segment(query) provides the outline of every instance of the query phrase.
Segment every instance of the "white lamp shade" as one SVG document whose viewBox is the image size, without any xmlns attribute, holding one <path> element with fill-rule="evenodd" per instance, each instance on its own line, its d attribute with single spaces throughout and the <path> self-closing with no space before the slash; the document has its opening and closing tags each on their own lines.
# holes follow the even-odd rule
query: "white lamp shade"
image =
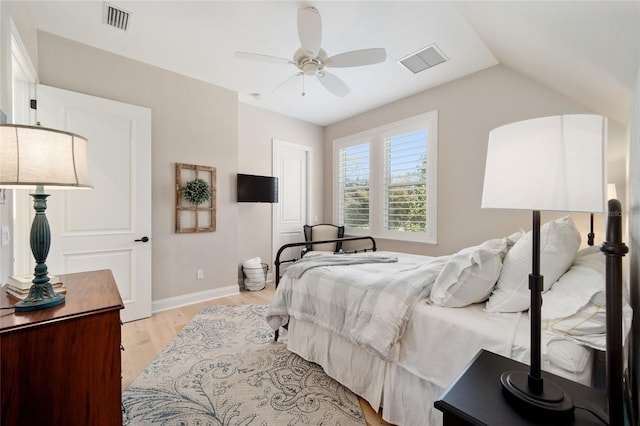
<svg viewBox="0 0 640 426">
<path fill-rule="evenodd" d="M 617 194 L 616 185 L 612 183 L 608 183 L 607 186 L 607 199 L 609 200 L 613 199 L 617 199 Z"/>
<path fill-rule="evenodd" d="M 0 127 L 0 186 L 7 188 L 21 188 L 42 186 L 53 189 L 90 188 L 87 161 L 87 140 L 81 136 L 72 133 L 36 126 L 8 125 L 3 123 Z"/>
<path fill-rule="evenodd" d="M 603 212 L 605 207 L 606 166 L 605 162 L 606 142 L 606 119 L 598 115 L 578 114 L 537 118 L 505 125 L 491 131 L 489 138 L 482 201 L 482 208 L 488 208 L 560 211 Z"/>
</svg>

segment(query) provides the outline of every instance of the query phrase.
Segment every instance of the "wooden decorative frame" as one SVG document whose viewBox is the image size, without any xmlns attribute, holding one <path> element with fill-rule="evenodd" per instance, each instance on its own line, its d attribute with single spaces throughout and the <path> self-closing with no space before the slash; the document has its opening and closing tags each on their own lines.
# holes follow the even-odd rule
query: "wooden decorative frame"
<svg viewBox="0 0 640 426">
<path fill-rule="evenodd" d="M 193 165 L 180 163 L 176 163 L 175 171 L 176 175 L 176 186 L 175 233 L 214 232 L 216 229 L 216 169 L 212 167 Z M 181 192 L 181 188 L 189 181 L 199 178 L 205 181 L 210 185 L 212 192 L 210 200 L 198 206 L 190 203 L 183 198 Z"/>
</svg>

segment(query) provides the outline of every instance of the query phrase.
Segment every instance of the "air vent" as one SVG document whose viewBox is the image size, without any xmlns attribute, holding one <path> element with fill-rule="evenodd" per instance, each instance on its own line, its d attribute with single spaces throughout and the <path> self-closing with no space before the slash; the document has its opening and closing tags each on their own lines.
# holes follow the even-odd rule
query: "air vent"
<svg viewBox="0 0 640 426">
<path fill-rule="evenodd" d="M 128 29 L 130 18 L 130 13 L 122 9 L 116 7 L 108 3 L 104 3 L 104 11 L 103 22 L 106 24 L 125 31 Z"/>
<path fill-rule="evenodd" d="M 409 55 L 399 60 L 398 63 L 399 63 L 415 74 L 430 68 L 441 63 L 446 62 L 446 58 L 442 52 L 438 49 L 436 45 L 431 45 L 415 53 Z"/>
</svg>

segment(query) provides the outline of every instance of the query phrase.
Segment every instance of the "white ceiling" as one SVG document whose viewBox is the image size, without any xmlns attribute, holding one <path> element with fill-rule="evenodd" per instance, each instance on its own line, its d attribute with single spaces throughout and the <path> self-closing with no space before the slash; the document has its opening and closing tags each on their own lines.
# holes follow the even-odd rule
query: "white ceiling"
<svg viewBox="0 0 640 426">
<path fill-rule="evenodd" d="M 640 1 L 471 1 L 350 1 L 114 1 L 110 3 L 131 13 L 129 29 L 124 31 L 102 24 L 103 1 L 28 1 L 38 28 L 45 31 L 236 91 L 240 101 L 320 125 L 327 125 L 500 63 L 573 99 L 595 111 L 625 124 L 640 60 Z M 330 70 L 352 89 L 348 96 L 341 98 L 331 94 L 313 77 L 304 79 L 304 96 L 301 76 L 285 81 L 298 70 L 293 65 L 251 61 L 234 57 L 235 50 L 288 58 L 300 47 L 297 32 L 297 9 L 315 5 L 322 17 L 322 46 L 330 56 L 346 51 L 383 46 L 388 54 L 385 63 L 355 68 L 334 68 Z M 415 75 L 397 63 L 400 58 L 435 43 L 449 61 Z M 258 100 L 251 93 L 260 93 Z"/>
</svg>

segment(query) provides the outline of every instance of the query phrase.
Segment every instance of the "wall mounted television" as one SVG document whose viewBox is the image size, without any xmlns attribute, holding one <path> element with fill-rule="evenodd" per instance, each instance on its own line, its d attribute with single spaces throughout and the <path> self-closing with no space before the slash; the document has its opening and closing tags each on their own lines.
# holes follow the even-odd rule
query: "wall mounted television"
<svg viewBox="0 0 640 426">
<path fill-rule="evenodd" d="M 278 179 L 277 177 L 242 174 L 237 174 L 237 202 L 255 202 L 278 203 Z"/>
</svg>

